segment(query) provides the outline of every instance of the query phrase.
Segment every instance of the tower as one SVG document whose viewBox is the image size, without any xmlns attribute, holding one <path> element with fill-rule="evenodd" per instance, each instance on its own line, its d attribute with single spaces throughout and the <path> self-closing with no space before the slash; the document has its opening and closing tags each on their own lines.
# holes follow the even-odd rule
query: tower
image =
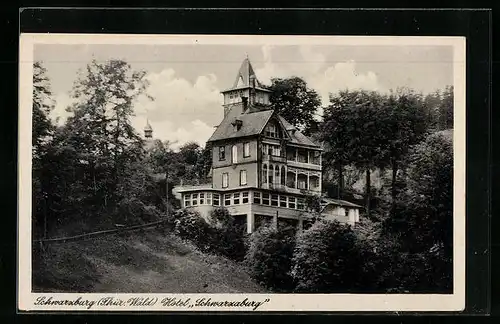
<svg viewBox="0 0 500 324">
<path fill-rule="evenodd" d="M 152 140 L 152 134 L 153 130 L 149 122 L 149 120 L 147 120 L 147 123 L 144 129 L 144 134 L 145 138 L 150 140 L 151 138 Z"/>
<path fill-rule="evenodd" d="M 246 56 L 239 69 L 232 87 L 221 92 L 224 97 L 224 117 L 231 111 L 235 113 L 244 113 L 248 105 L 253 106 L 265 106 L 269 105 L 269 96 L 271 91 L 264 88 L 264 87 L 257 78 L 250 60 Z"/>
</svg>

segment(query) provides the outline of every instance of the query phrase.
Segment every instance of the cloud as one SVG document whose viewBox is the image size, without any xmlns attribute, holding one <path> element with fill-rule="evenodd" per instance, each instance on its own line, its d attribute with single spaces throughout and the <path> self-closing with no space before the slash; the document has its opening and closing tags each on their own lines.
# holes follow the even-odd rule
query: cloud
<svg viewBox="0 0 500 324">
<path fill-rule="evenodd" d="M 170 120 L 175 121 L 176 125 L 180 125 L 185 124 L 197 119 L 200 119 L 210 123 L 218 124 L 219 120 L 217 113 L 222 114 L 220 90 L 215 86 L 216 78 L 214 74 L 198 76 L 194 84 L 183 78 L 177 77 L 173 69 L 165 69 L 158 73 L 150 73 L 146 77 L 150 83 L 148 90 L 148 94 L 154 98 L 154 101 L 150 101 L 143 97 L 138 99 L 135 106 L 136 115 L 147 115 L 151 120 L 160 121 Z"/>
<path fill-rule="evenodd" d="M 324 105 L 329 102 L 329 94 L 332 93 L 334 94 L 342 90 L 358 90 L 381 91 L 383 90 L 376 74 L 370 71 L 363 73 L 358 72 L 356 69 L 356 62 L 352 60 L 351 61 L 336 63 L 335 65 L 327 67 L 323 72 L 307 77 L 306 80 L 310 86 L 320 94 Z"/>
<path fill-rule="evenodd" d="M 144 97 L 139 98 L 134 106 L 135 115 L 132 119 L 132 123 L 141 134 L 148 118 L 153 129 L 153 136 L 158 139 L 176 142 L 173 146 L 177 147 L 189 141 L 194 141 L 203 146 L 214 130 L 214 126 L 219 124 L 223 116 L 222 101 L 220 91 L 216 86 L 217 77 L 213 74 L 198 76 L 193 83 L 183 78 L 178 77 L 173 69 L 165 69 L 158 73 L 151 73 L 146 76 L 149 82 L 148 94 L 153 97 L 155 101 L 150 101 Z"/>
<path fill-rule="evenodd" d="M 178 77 L 173 69 L 165 69 L 157 73 L 149 73 L 146 77 L 150 84 L 148 92 L 155 100 L 151 101 L 144 96 L 139 97 L 134 103 L 134 115 L 131 119 L 131 123 L 141 135 L 148 119 L 153 129 L 154 138 L 166 141 L 175 142 L 172 147 L 177 148 L 187 142 L 194 141 L 203 146 L 214 130 L 214 126 L 219 124 L 223 117 L 222 98 L 219 90 L 215 85 L 217 80 L 214 74 L 198 76 L 194 82 Z M 72 113 L 65 112 L 65 108 L 74 102 L 67 93 L 61 93 L 55 96 L 55 108 L 51 115 L 54 122 L 58 119 L 58 124 L 63 124 Z"/>
<path fill-rule="evenodd" d="M 262 50 L 264 58 L 264 66 L 256 71 L 258 78 L 265 83 L 270 83 L 271 77 L 283 77 L 298 76 L 303 78 L 308 84 L 308 86 L 316 90 L 321 97 L 323 105 L 329 104 L 329 94 L 339 92 L 337 91 L 346 89 L 353 90 L 359 89 L 384 91 L 376 74 L 370 71 L 360 73 L 357 69 L 356 62 L 352 60 L 338 63 L 328 66 L 326 57 L 324 54 L 315 51 L 313 47 L 309 46 L 299 46 L 298 51 L 300 55 L 298 62 L 288 63 L 282 63 L 274 60 L 273 51 L 275 47 L 268 45 L 263 45 Z"/>
</svg>

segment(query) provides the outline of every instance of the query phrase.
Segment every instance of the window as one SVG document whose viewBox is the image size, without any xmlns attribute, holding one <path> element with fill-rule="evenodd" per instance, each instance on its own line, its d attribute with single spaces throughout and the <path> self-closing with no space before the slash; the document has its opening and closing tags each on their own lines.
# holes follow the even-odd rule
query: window
<svg viewBox="0 0 500 324">
<path fill-rule="evenodd" d="M 225 146 L 219 146 L 219 161 L 221 161 L 225 160 Z"/>
<path fill-rule="evenodd" d="M 232 161 L 233 165 L 235 163 L 237 163 L 237 147 L 238 146 L 234 145 L 232 147 Z"/>
<path fill-rule="evenodd" d="M 294 197 L 289 197 L 288 200 L 288 207 L 294 209 L 296 208 L 296 198 Z"/>
<path fill-rule="evenodd" d="M 279 168 L 280 170 L 279 166 L 275 166 L 275 179 L 274 177 L 275 184 L 279 185 L 280 183 L 280 177 Z"/>
<path fill-rule="evenodd" d="M 242 195 L 242 203 L 245 204 L 249 202 L 249 192 L 243 192 Z"/>
<path fill-rule="evenodd" d="M 249 144 L 248 142 L 243 144 L 243 157 L 250 157 L 250 142 Z"/>
<path fill-rule="evenodd" d="M 276 125 L 272 124 L 269 124 L 266 130 L 265 135 L 268 137 L 270 137 L 274 138 L 278 137 L 278 134 Z"/>
<path fill-rule="evenodd" d="M 253 202 L 256 204 L 261 204 L 261 193 L 259 192 L 253 192 Z"/>
<path fill-rule="evenodd" d="M 233 196 L 233 204 L 237 205 L 240 204 L 240 193 L 234 193 Z"/>
<path fill-rule="evenodd" d="M 265 205 L 269 205 L 270 201 L 269 198 L 269 194 L 267 193 L 263 193 L 262 198 L 263 196 L 262 200 L 262 204 Z"/>
<path fill-rule="evenodd" d="M 346 208 L 345 207 L 344 212 L 345 217 L 348 217 L 348 209 Z"/>
<path fill-rule="evenodd" d="M 224 197 L 224 206 L 228 206 L 231 205 L 231 194 L 225 194 Z"/>
<path fill-rule="evenodd" d="M 304 180 L 299 180 L 298 183 L 298 188 L 301 189 L 306 189 L 306 181 Z"/>
<path fill-rule="evenodd" d="M 223 173 L 222 176 L 222 186 L 223 188 L 227 188 L 228 186 L 228 173 Z"/>
<path fill-rule="evenodd" d="M 220 196 L 219 194 L 215 194 L 214 192 L 213 197 L 213 205 L 216 206 L 220 206 Z"/>
<path fill-rule="evenodd" d="M 192 205 L 194 206 L 198 205 L 198 194 L 196 193 L 194 194 L 192 194 Z"/>
<path fill-rule="evenodd" d="M 185 194 L 184 199 L 184 205 L 185 207 L 189 207 L 191 204 L 191 194 Z"/>
<path fill-rule="evenodd" d="M 285 207 L 286 209 L 287 205 L 287 197 L 285 196 L 280 195 L 279 198 L 280 207 Z"/>
<path fill-rule="evenodd" d="M 302 210 L 306 209 L 305 208 L 305 204 L 304 204 L 305 202 L 303 198 L 298 198 L 297 201 L 297 209 Z"/>
<path fill-rule="evenodd" d="M 308 154 L 307 156 L 307 151 L 299 150 L 298 153 L 298 157 L 297 155 L 298 161 L 298 162 L 305 163 L 309 162 L 307 161 L 308 157 L 307 159 Z"/>
<path fill-rule="evenodd" d="M 247 171 L 245 170 L 240 170 L 240 185 L 246 185 L 247 183 Z"/>
<path fill-rule="evenodd" d="M 262 182 L 263 184 L 267 183 L 267 171 L 268 167 L 267 164 L 265 164 L 263 165 L 262 176 Z"/>
<path fill-rule="evenodd" d="M 200 193 L 199 195 L 200 201 L 200 205 L 203 205 L 205 201 L 204 198 L 205 198 L 205 194 L 204 193 Z"/>
<path fill-rule="evenodd" d="M 268 178 L 268 182 L 271 186 L 274 182 L 273 174 L 274 172 L 274 166 L 272 165 L 269 166 Z"/>
<path fill-rule="evenodd" d="M 278 195 L 273 194 L 272 196 L 271 194 L 271 206 L 278 206 Z"/>
<path fill-rule="evenodd" d="M 279 146 L 269 146 L 271 147 L 271 150 L 270 154 L 274 156 L 281 156 L 281 150 Z"/>
<path fill-rule="evenodd" d="M 206 204 L 208 205 L 212 205 L 212 193 L 207 193 L 206 196 Z"/>
</svg>

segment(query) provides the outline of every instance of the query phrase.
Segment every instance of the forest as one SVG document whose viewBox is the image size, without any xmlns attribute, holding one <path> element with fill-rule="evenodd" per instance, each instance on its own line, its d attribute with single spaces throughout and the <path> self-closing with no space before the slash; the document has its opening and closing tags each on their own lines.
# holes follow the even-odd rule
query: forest
<svg viewBox="0 0 500 324">
<path fill-rule="evenodd" d="M 298 292 L 452 292 L 453 212 L 453 86 L 448 86 L 425 95 L 408 88 L 398 88 L 388 93 L 360 90 L 346 90 L 331 94 L 329 104 L 323 107 L 319 95 L 300 77 L 274 78 L 270 85 L 272 107 L 306 134 L 323 145 L 323 185 L 329 196 L 358 202 L 364 206 L 360 223 L 353 227 L 319 219 L 311 228 L 301 233 L 285 228 L 263 228 L 248 237 L 234 230 L 225 210 L 214 210 L 214 223 L 188 222 L 193 217 L 192 212 L 181 210 L 171 191 L 174 184 L 209 182 L 211 158 L 210 148 L 191 141 L 174 150 L 170 142 L 156 140 L 152 149 L 146 151 L 143 136 L 131 126 L 130 119 L 134 113 L 134 101 L 140 96 L 147 96 L 148 85 L 145 71 L 134 71 L 126 61 L 110 60 L 105 62 L 91 61 L 75 81 L 71 95 L 75 103 L 66 108 L 73 114 L 60 126 L 49 117 L 54 107 L 49 79 L 42 62 L 34 62 L 33 87 L 32 168 L 33 208 L 32 215 L 33 239 L 72 235 L 103 229 L 140 224 L 166 219 L 178 235 L 194 242 L 208 253 L 218 253 L 244 263 L 253 278 L 271 291 Z"/>
</svg>

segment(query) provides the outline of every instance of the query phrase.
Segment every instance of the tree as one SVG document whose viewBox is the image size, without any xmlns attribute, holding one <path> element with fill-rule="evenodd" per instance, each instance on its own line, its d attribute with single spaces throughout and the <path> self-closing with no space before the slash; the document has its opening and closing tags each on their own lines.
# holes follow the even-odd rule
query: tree
<svg viewBox="0 0 500 324">
<path fill-rule="evenodd" d="M 144 72 L 133 72 L 126 62 L 115 60 L 102 63 L 92 61 L 76 80 L 72 93 L 75 104 L 68 108 L 73 112 L 64 125 L 55 130 L 44 160 L 42 184 L 47 195 L 48 208 L 52 220 L 58 223 L 85 222 L 90 226 L 94 222 L 101 224 L 115 220 L 135 222 L 144 217 L 158 217 L 157 211 L 147 210 L 144 198 L 140 193 L 150 186 L 149 171 L 146 167 L 136 164 L 144 158 L 143 142 L 131 125 L 129 119 L 132 114 L 132 104 L 137 97 L 145 93 L 147 84 L 144 79 Z M 130 218 L 123 214 L 124 210 L 130 211 Z M 79 232 L 85 229 L 78 227 Z"/>
<path fill-rule="evenodd" d="M 112 60 L 102 63 L 93 60 L 87 67 L 85 72 L 81 73 L 75 83 L 72 94 L 76 102 L 71 108 L 74 115 L 67 120 L 67 127 L 72 130 L 72 134 L 79 143 L 80 159 L 85 162 L 93 179 L 95 189 L 97 183 L 101 184 L 99 190 L 95 190 L 96 195 L 103 198 L 104 206 L 119 200 L 118 183 L 128 162 L 139 160 L 143 156 L 142 145 L 142 140 L 130 123 L 130 118 L 133 113 L 133 101 L 141 95 L 145 95 L 147 84 L 144 71 L 132 71 L 129 64 L 120 60 Z"/>
<path fill-rule="evenodd" d="M 439 118 L 439 107 L 441 103 L 441 91 L 437 90 L 433 92 L 428 94 L 424 98 L 424 106 L 426 111 L 428 128 L 431 130 L 439 130 L 438 120 Z"/>
<path fill-rule="evenodd" d="M 443 244 L 447 255 L 451 256 L 452 248 L 453 191 L 453 143 L 451 137 L 446 134 L 438 133 L 429 136 L 424 142 L 415 146 L 409 158 L 409 166 L 407 182 L 407 187 L 400 200 L 400 215 L 403 219 L 403 230 L 408 241 L 408 248 L 413 250 L 426 251 L 436 244 Z"/>
<path fill-rule="evenodd" d="M 339 292 L 348 293 L 359 289 L 359 279 L 362 274 L 363 259 L 356 241 L 356 237 L 350 226 L 341 224 L 337 221 L 316 221 L 311 228 L 301 233 L 297 238 L 294 254 L 292 261 L 292 275 L 297 284 L 295 289 L 299 292 L 320 293 L 328 293 Z"/>
<path fill-rule="evenodd" d="M 439 129 L 442 130 L 453 128 L 454 111 L 453 106 L 454 108 L 454 90 L 453 86 L 447 86 L 442 93 L 441 101 L 438 108 L 439 112 Z"/>
<path fill-rule="evenodd" d="M 252 233 L 249 240 L 249 247 L 245 257 L 245 263 L 251 276 L 264 286 L 275 291 L 282 292 L 289 292 L 293 291 L 294 285 L 294 281 L 290 273 L 295 242 L 294 232 L 288 228 L 282 229 L 277 229 L 267 226 L 261 226 L 258 230 Z"/>
<path fill-rule="evenodd" d="M 408 158 L 409 163 L 406 188 L 399 198 L 394 215 L 386 220 L 385 224 L 388 232 L 399 237 L 399 252 L 407 252 L 412 256 L 419 255 L 420 263 L 425 262 L 427 268 L 421 271 L 421 275 L 426 277 L 421 281 L 429 286 L 433 286 L 450 289 L 452 282 L 453 228 L 453 142 L 450 135 L 440 132 L 429 136 L 421 143 L 415 146 Z"/>
<path fill-rule="evenodd" d="M 33 218 L 34 230 L 40 229 L 43 233 L 43 237 L 47 235 L 48 218 L 47 193 L 46 186 L 42 183 L 44 174 L 43 169 L 47 152 L 47 148 L 50 144 L 50 140 L 53 135 L 55 128 L 49 117 L 50 113 L 54 107 L 52 97 L 50 86 L 50 81 L 46 74 L 47 72 L 40 61 L 33 64 L 33 91 L 32 114 L 32 144 L 33 194 L 32 198 L 34 207 Z"/>
<path fill-rule="evenodd" d="M 384 134 L 379 130 L 383 127 L 382 122 L 383 107 L 385 103 L 385 98 L 376 92 L 370 91 L 347 91 L 342 91 L 336 96 L 331 96 L 329 106 L 325 108 L 324 119 L 321 128 L 321 138 L 326 148 L 325 158 L 327 165 L 331 165 L 338 170 L 339 178 L 339 188 L 343 191 L 343 168 L 347 165 L 353 165 L 365 171 L 366 179 L 365 197 L 366 201 L 366 213 L 370 215 L 371 187 L 370 171 L 376 167 L 384 166 Z"/>
<path fill-rule="evenodd" d="M 43 145 L 45 144 L 49 136 L 53 134 L 54 128 L 50 120 L 49 115 L 53 109 L 54 105 L 51 91 L 50 82 L 46 74 L 47 72 L 40 61 L 33 64 L 33 112 L 32 116 L 33 120 L 32 143 L 33 153 L 33 158 L 37 163 L 40 157 Z"/>
<path fill-rule="evenodd" d="M 380 115 L 381 121 L 379 131 L 381 139 L 385 144 L 383 148 L 382 155 L 387 155 L 380 160 L 386 161 L 380 164 L 388 164 L 392 170 L 391 195 L 393 206 L 396 200 L 397 190 L 397 174 L 402 160 L 408 152 L 409 147 L 418 143 L 424 138 L 428 127 L 424 102 L 421 96 L 408 89 L 399 89 L 390 94 L 387 99 L 386 104 L 382 106 L 383 113 Z"/>
<path fill-rule="evenodd" d="M 270 101 L 273 107 L 283 118 L 309 135 L 317 128 L 317 122 L 315 119 L 315 115 L 321 104 L 321 100 L 318 94 L 315 90 L 308 88 L 307 84 L 301 77 L 292 77 L 288 78 L 274 78 L 271 80 L 272 84 L 266 88 L 272 91 L 270 97 Z"/>
</svg>

